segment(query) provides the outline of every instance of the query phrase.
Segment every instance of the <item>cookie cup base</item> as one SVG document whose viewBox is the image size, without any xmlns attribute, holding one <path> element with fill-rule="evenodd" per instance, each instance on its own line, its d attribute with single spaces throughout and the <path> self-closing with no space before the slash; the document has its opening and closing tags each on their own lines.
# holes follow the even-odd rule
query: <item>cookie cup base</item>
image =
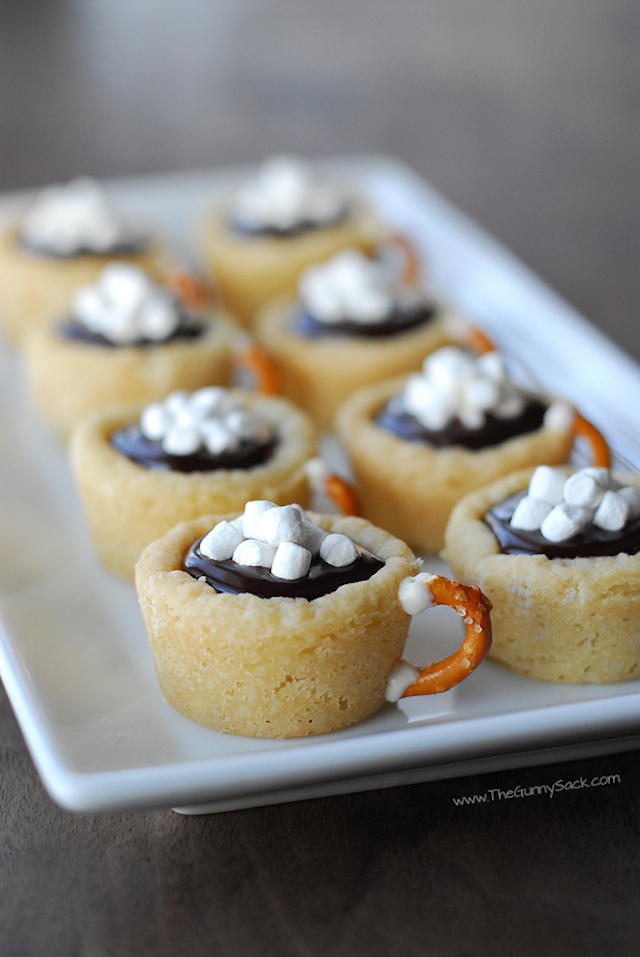
<svg viewBox="0 0 640 957">
<path fill-rule="evenodd" d="M 331 336 L 308 338 L 296 333 L 290 328 L 296 308 L 295 300 L 278 298 L 260 312 L 256 320 L 256 336 L 270 356 L 276 368 L 282 393 L 307 410 L 322 429 L 334 429 L 337 409 L 355 391 L 387 377 L 419 370 L 426 356 L 452 342 L 449 330 L 453 313 L 443 308 L 430 322 L 405 332 L 386 337 L 348 336 Z"/>
<path fill-rule="evenodd" d="M 342 586 L 337 591 L 314 600 L 223 594 L 179 569 L 188 546 L 222 519 L 236 514 L 201 517 L 197 522 L 183 523 L 145 549 L 136 567 L 136 586 L 161 688 L 172 707 L 197 722 L 223 732 L 262 737 L 300 737 L 337 730 L 368 718 L 385 703 L 384 692 L 394 662 L 402 653 L 411 620 L 398 603 L 398 587 L 403 578 L 417 572 L 416 559 L 405 544 L 361 519 L 310 515 L 321 527 L 347 534 L 385 560 L 385 566 L 367 581 Z"/>
<path fill-rule="evenodd" d="M 509 476 L 467 496 L 453 510 L 446 532 L 443 555 L 451 564 L 455 576 L 479 586 L 492 602 L 493 645 L 489 655 L 520 674 L 546 681 L 581 684 L 625 681 L 640 676 L 640 554 L 552 560 L 542 555 L 509 555 L 501 553 L 497 540 L 482 518 L 488 509 L 508 496 L 527 487 L 533 469 L 528 469 Z M 623 476 L 624 483 L 640 487 L 640 476 Z"/>
<path fill-rule="evenodd" d="M 310 494 L 308 480 L 303 468 L 305 462 L 316 455 L 316 432 L 309 419 L 285 400 L 242 393 L 243 405 L 259 415 L 279 433 L 279 443 L 268 461 L 253 468 L 190 473 L 145 468 L 131 461 L 111 445 L 110 437 L 118 429 L 138 420 L 142 407 L 137 405 L 83 420 L 74 431 L 70 445 L 72 464 L 94 545 L 103 566 L 118 575 L 132 581 L 135 564 L 145 546 L 163 535 L 177 523 L 194 519 L 204 514 L 242 510 L 247 500 L 266 499 L 281 505 L 296 502 L 306 508 Z"/>
<path fill-rule="evenodd" d="M 395 534 L 420 551 L 435 553 L 442 548 L 446 524 L 453 507 L 466 494 L 510 472 L 539 464 L 560 464 L 567 461 L 573 442 L 571 430 L 557 431 L 544 427 L 533 432 L 507 440 L 499 445 L 475 451 L 461 447 L 437 448 L 418 442 L 408 441 L 377 425 L 374 420 L 392 396 L 401 391 L 406 381 L 405 376 L 382 382 L 360 390 L 347 400 L 337 413 L 338 432 L 348 451 L 354 472 L 359 499 L 366 517 Z"/>
<path fill-rule="evenodd" d="M 79 286 L 93 283 L 104 266 L 113 261 L 125 262 L 159 277 L 169 261 L 168 251 L 161 244 L 152 241 L 139 254 L 99 256 L 85 255 L 63 258 L 29 253 L 20 246 L 18 227 L 14 226 L 0 234 L 0 316 L 5 335 L 13 344 L 22 345 L 27 334 L 34 329 L 58 319 L 67 313 L 72 296 Z"/>
<path fill-rule="evenodd" d="M 225 304 L 241 324 L 251 326 L 257 310 L 271 298 L 285 294 L 295 296 L 298 277 L 304 269 L 316 263 L 324 261 L 343 249 L 353 248 L 371 256 L 384 235 L 382 226 L 368 208 L 359 205 L 348 219 L 334 225 L 319 227 L 288 237 L 274 237 L 245 234 L 228 227 L 225 213 L 219 208 L 204 220 L 201 230 L 203 259 L 221 292 Z"/>
</svg>

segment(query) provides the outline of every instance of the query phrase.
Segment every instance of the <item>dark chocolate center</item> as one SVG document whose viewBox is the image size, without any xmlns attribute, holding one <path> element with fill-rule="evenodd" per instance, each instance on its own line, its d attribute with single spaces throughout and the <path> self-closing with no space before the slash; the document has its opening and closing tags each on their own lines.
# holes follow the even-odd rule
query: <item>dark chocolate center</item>
<svg viewBox="0 0 640 957">
<path fill-rule="evenodd" d="M 232 451 L 214 454 L 204 450 L 188 455 L 173 455 L 165 452 L 160 443 L 144 437 L 138 425 L 131 425 L 115 431 L 110 440 L 113 447 L 132 461 L 144 468 L 185 472 L 208 472 L 218 470 L 248 469 L 266 462 L 272 456 L 277 444 L 277 438 L 273 436 L 265 442 L 246 441 Z"/>
<path fill-rule="evenodd" d="M 46 246 L 31 242 L 20 236 L 18 242 L 22 249 L 32 255 L 65 260 L 81 257 L 121 257 L 140 255 L 147 244 L 146 238 L 133 239 L 119 242 L 103 250 L 99 251 L 81 246 L 71 252 L 66 253 L 53 251 Z"/>
<path fill-rule="evenodd" d="M 227 228 L 233 232 L 256 237 L 283 239 L 293 238 L 318 229 L 335 226 L 345 221 L 350 214 L 350 208 L 346 205 L 333 218 L 319 222 L 315 220 L 302 220 L 293 224 L 289 227 L 280 227 L 273 225 L 256 225 L 232 216 L 227 220 Z"/>
<path fill-rule="evenodd" d="M 501 418 L 490 413 L 486 414 L 484 423 L 479 429 L 469 429 L 457 418 L 442 430 L 430 430 L 424 426 L 410 413 L 396 411 L 397 397 L 393 398 L 375 418 L 375 422 L 382 428 L 395 434 L 408 441 L 419 442 L 438 448 L 461 446 L 471 450 L 476 450 L 497 445 L 511 438 L 538 430 L 542 425 L 547 405 L 535 398 L 530 398 L 521 414 L 512 418 Z"/>
<path fill-rule="evenodd" d="M 296 334 L 309 338 L 350 337 L 376 338 L 381 337 L 392 337 L 417 328 L 431 321 L 435 317 L 436 309 L 433 305 L 422 305 L 418 308 L 411 310 L 394 309 L 383 321 L 364 323 L 348 319 L 338 322 L 323 322 L 304 311 L 298 312 L 293 321 L 293 329 Z"/>
<path fill-rule="evenodd" d="M 161 339 L 140 338 L 132 343 L 121 344 L 113 341 L 99 332 L 90 330 L 80 321 L 70 318 L 62 322 L 58 327 L 61 337 L 70 341 L 113 348 L 120 348 L 125 346 L 144 347 L 163 345 L 173 342 L 195 340 L 202 336 L 205 330 L 205 324 L 197 320 L 184 312 L 180 312 L 178 325 L 169 335 Z"/>
<path fill-rule="evenodd" d="M 539 530 L 529 531 L 513 528 L 509 523 L 519 501 L 527 494 L 526 490 L 516 493 L 497 504 L 485 514 L 484 520 L 493 532 L 501 546 L 501 551 L 506 554 L 542 554 L 551 559 L 605 556 L 612 556 L 622 553 L 633 555 L 640 551 L 640 518 L 630 523 L 619 531 L 608 531 L 589 524 L 584 530 L 570 539 L 558 543 L 547 541 Z"/>
<path fill-rule="evenodd" d="M 303 578 L 291 581 L 275 577 L 268 568 L 239 565 L 232 561 L 214 561 L 202 557 L 199 551 L 200 538 L 188 550 L 183 560 L 182 568 L 196 579 L 204 577 L 215 590 L 232 594 L 249 593 L 262 598 L 282 597 L 314 599 L 333 592 L 343 585 L 367 580 L 384 566 L 384 562 L 364 551 L 348 566 L 337 568 L 327 563 L 318 556 L 314 557 L 308 574 Z"/>
</svg>

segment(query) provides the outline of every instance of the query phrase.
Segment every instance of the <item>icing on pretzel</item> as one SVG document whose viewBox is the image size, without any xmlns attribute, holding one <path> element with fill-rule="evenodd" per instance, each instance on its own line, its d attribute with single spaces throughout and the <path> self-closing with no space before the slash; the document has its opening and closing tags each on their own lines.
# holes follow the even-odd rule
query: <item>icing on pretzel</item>
<svg viewBox="0 0 640 957">
<path fill-rule="evenodd" d="M 404 662 L 399 662 L 390 678 L 386 698 L 392 701 L 402 697 L 439 693 L 448 690 L 469 676 L 483 660 L 491 646 L 492 635 L 490 618 L 491 602 L 477 586 L 468 586 L 441 576 L 422 574 L 405 580 L 400 584 L 399 597 L 405 611 L 412 615 L 434 605 L 447 605 L 462 617 L 467 627 L 466 636 L 459 650 L 441 661 L 421 669 L 413 669 Z"/>
</svg>

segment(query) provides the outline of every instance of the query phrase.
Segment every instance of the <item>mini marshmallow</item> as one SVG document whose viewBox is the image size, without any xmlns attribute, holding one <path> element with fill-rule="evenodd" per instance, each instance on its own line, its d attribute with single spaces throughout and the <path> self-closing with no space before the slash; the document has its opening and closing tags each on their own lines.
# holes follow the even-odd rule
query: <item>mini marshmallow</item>
<svg viewBox="0 0 640 957">
<path fill-rule="evenodd" d="M 596 509 L 602 500 L 605 490 L 595 479 L 592 475 L 586 474 L 583 469 L 568 478 L 565 483 L 563 491 L 563 496 L 566 503 L 584 508 Z"/>
<path fill-rule="evenodd" d="M 598 527 L 610 531 L 618 531 L 622 529 L 628 521 L 630 512 L 630 507 L 625 497 L 621 496 L 620 492 L 607 490 L 604 494 L 600 503 L 593 517 L 593 524 Z"/>
<path fill-rule="evenodd" d="M 400 584 L 398 594 L 399 600 L 405 612 L 412 616 L 418 615 L 428 608 L 433 606 L 434 602 L 433 595 L 429 587 L 429 582 L 436 576 L 426 573 L 421 573 L 415 576 L 403 579 Z"/>
<path fill-rule="evenodd" d="M 143 410 L 140 419 L 140 428 L 143 435 L 150 440 L 160 440 L 165 434 L 170 425 L 171 419 L 161 403 L 152 403 Z"/>
<path fill-rule="evenodd" d="M 272 574 L 276 577 L 288 580 L 295 580 L 305 577 L 309 570 L 312 559 L 311 552 L 295 542 L 283 541 L 277 546 L 271 567 Z"/>
<path fill-rule="evenodd" d="M 531 478 L 528 491 L 529 495 L 547 502 L 553 506 L 559 504 L 563 501 L 563 493 L 566 480 L 566 474 L 560 469 L 543 465 L 536 468 Z"/>
<path fill-rule="evenodd" d="M 318 555 L 323 541 L 328 537 L 328 533 L 324 530 L 315 525 L 308 520 L 304 521 L 304 540 L 299 543 L 304 547 L 311 552 L 313 556 Z"/>
<path fill-rule="evenodd" d="M 640 517 L 640 489 L 628 486 L 623 486 L 618 491 L 618 495 L 622 497 L 627 503 L 629 507 L 629 520 L 632 521 Z"/>
<path fill-rule="evenodd" d="M 385 693 L 385 698 L 388 702 L 393 703 L 397 702 L 404 694 L 409 687 L 418 679 L 419 671 L 407 661 L 401 659 L 395 663 L 388 678 Z"/>
<path fill-rule="evenodd" d="M 552 507 L 549 503 L 531 496 L 527 495 L 519 501 L 513 513 L 510 523 L 514 528 L 526 531 L 531 531 L 539 529 L 544 520 L 550 512 Z"/>
<path fill-rule="evenodd" d="M 218 455 L 225 451 L 230 451 L 239 444 L 237 438 L 230 433 L 224 421 L 212 419 L 213 420 L 203 422 L 200 428 L 200 432 L 204 444 L 207 450 L 213 455 Z"/>
<path fill-rule="evenodd" d="M 622 488 L 621 483 L 616 480 L 608 468 L 602 467 L 588 466 L 581 470 L 582 474 L 589 476 L 595 480 L 604 490 L 611 490 L 615 491 Z"/>
<path fill-rule="evenodd" d="M 163 450 L 168 454 L 181 456 L 193 454 L 201 448 L 201 438 L 200 433 L 197 429 L 191 428 L 170 428 L 161 440 Z"/>
<path fill-rule="evenodd" d="M 329 564 L 335 567 L 345 567 L 353 563 L 358 556 L 358 551 L 353 541 L 347 536 L 337 533 L 331 533 L 326 536 L 320 545 L 319 552 L 321 558 Z"/>
<path fill-rule="evenodd" d="M 226 521 L 221 521 L 202 539 L 199 548 L 201 554 L 207 558 L 218 561 L 228 560 L 232 558 L 236 550 L 243 540 L 242 532 L 232 524 Z"/>
<path fill-rule="evenodd" d="M 234 562 L 240 565 L 271 568 L 276 554 L 276 549 L 272 546 L 265 542 L 250 538 L 248 538 L 238 544 L 232 556 Z"/>
<path fill-rule="evenodd" d="M 291 506 L 275 506 L 264 513 L 261 525 L 261 537 L 271 545 L 277 546 L 286 541 L 300 544 L 304 542 L 306 535 L 304 518 L 297 507 Z"/>
<path fill-rule="evenodd" d="M 554 542 L 561 542 L 569 539 L 580 533 L 590 520 L 593 513 L 585 509 L 567 504 L 563 502 L 553 507 L 542 523 L 540 529 L 543 536 L 548 540 Z"/>
<path fill-rule="evenodd" d="M 245 538 L 252 538 L 263 539 L 263 522 L 264 516 L 267 511 L 276 507 L 274 503 L 264 500 L 248 501 L 245 506 L 243 520 L 243 527 Z"/>
</svg>

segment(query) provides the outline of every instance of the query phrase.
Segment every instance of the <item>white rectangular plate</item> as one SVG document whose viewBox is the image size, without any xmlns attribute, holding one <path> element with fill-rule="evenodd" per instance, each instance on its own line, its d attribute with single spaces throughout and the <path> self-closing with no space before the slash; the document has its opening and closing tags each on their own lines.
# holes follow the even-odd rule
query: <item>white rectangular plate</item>
<svg viewBox="0 0 640 957">
<path fill-rule="evenodd" d="M 355 728 L 314 738 L 273 741 L 225 735 L 196 725 L 173 710 L 161 696 L 133 588 L 104 573 L 93 556 L 64 452 L 30 407 L 19 357 L 5 345 L 0 345 L 0 587 L 0 672 L 41 779 L 54 799 L 71 810 L 92 811 L 176 805 L 189 812 L 221 810 L 390 785 L 628 748 L 640 743 L 640 682 L 603 686 L 564 686 L 531 681 L 487 661 L 467 682 L 445 694 L 389 706 Z M 522 358 L 544 386 L 571 399 L 603 430 L 622 459 L 640 462 L 640 438 L 628 414 L 640 406 L 640 369 L 511 256 L 401 164 L 382 158 L 354 158 L 330 163 L 355 178 L 385 216 L 413 238 L 423 252 L 436 289 L 463 309 L 509 352 Z M 191 255 L 193 217 L 234 174 L 208 171 L 112 183 L 115 197 L 163 229 L 187 255 Z M 459 642 L 458 623 L 440 608 L 413 622 L 406 656 L 418 664 L 443 656 Z M 0 197 L 0 218 L 6 220 L 25 202 L 25 195 Z"/>
</svg>

